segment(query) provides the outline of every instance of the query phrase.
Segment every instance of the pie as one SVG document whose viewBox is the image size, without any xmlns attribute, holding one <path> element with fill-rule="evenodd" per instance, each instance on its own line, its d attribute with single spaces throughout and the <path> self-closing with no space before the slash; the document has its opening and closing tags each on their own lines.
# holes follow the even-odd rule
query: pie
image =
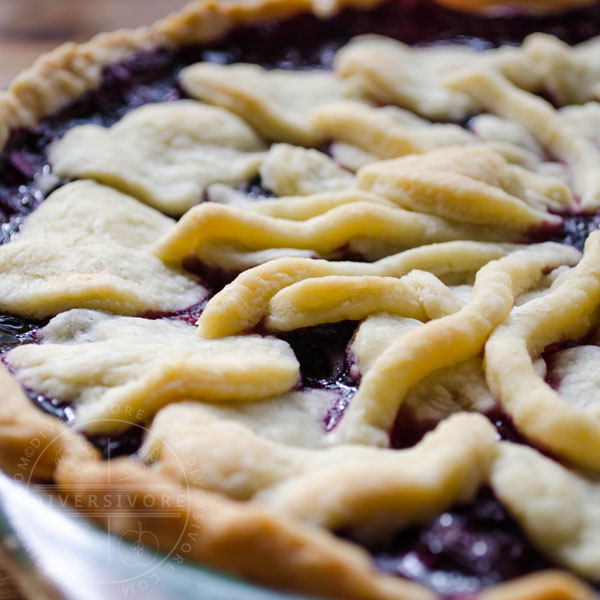
<svg viewBox="0 0 600 600">
<path fill-rule="evenodd" d="M 591 1 L 496 2 L 377 0 L 233 0 L 195 3 L 150 28 L 105 34 L 84 45 L 67 45 L 40 59 L 0 97 L 0 348 L 0 467 L 21 482 L 51 482 L 63 497 L 121 536 L 149 530 L 163 552 L 279 589 L 330 598 L 528 600 L 593 598 L 600 582 L 600 311 L 600 36 L 600 7 Z M 109 518 L 98 498 L 113 505 L 124 496 L 131 501 Z"/>
</svg>

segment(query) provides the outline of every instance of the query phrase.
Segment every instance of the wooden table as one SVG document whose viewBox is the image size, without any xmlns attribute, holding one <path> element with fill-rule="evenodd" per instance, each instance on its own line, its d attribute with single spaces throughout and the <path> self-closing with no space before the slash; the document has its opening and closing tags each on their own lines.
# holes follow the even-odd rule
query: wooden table
<svg viewBox="0 0 600 600">
<path fill-rule="evenodd" d="M 0 0 L 0 88 L 6 87 L 16 74 L 31 64 L 37 56 L 54 48 L 68 40 L 83 41 L 100 32 L 126 27 L 149 24 L 186 4 L 186 0 Z"/>
</svg>

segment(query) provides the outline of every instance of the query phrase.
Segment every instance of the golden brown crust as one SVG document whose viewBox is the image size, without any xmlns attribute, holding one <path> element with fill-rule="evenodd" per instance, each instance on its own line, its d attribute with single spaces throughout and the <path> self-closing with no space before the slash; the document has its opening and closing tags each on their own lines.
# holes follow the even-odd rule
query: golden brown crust
<svg viewBox="0 0 600 600">
<path fill-rule="evenodd" d="M 480 595 L 480 600 L 593 600 L 596 596 L 590 588 L 571 575 L 558 571 L 546 571 L 522 577 L 513 581 L 495 586 Z"/>
<path fill-rule="evenodd" d="M 593 4 L 596 0 L 514 0 L 510 3 L 505 0 L 435 0 L 440 4 L 458 10 L 472 12 L 501 13 L 507 9 L 516 10 L 529 13 L 553 13 Z"/>
<path fill-rule="evenodd" d="M 0 147 L 5 144 L 11 128 L 34 126 L 41 117 L 51 114 L 100 83 L 103 66 L 123 60 L 137 51 L 164 46 L 171 46 L 189 43 L 206 43 L 216 40 L 238 26 L 269 20 L 279 20 L 289 18 L 299 13 L 312 11 L 319 15 L 330 15 L 344 6 L 371 7 L 383 0 L 245 0 L 222 2 L 215 0 L 199 0 L 191 3 L 179 13 L 170 16 L 149 27 L 129 30 L 125 29 L 98 35 L 85 44 L 66 43 L 53 51 L 40 57 L 34 64 L 15 79 L 7 92 L 0 94 Z"/>
<path fill-rule="evenodd" d="M 235 502 L 209 492 L 193 491 L 173 484 L 171 480 L 129 459 L 118 459 L 108 463 L 88 462 L 83 464 L 76 458 L 60 462 L 56 477 L 63 494 L 80 509 L 99 514 L 94 518 L 104 526 L 108 526 L 108 518 L 97 504 L 99 497 L 108 505 L 127 505 L 126 509 L 110 517 L 111 532 L 122 535 L 126 532 L 151 531 L 156 535 L 161 550 L 171 556 L 209 564 L 213 567 L 277 588 L 332 598 L 352 600 L 432 600 L 438 596 L 424 587 L 407 581 L 379 574 L 372 569 L 368 555 L 356 546 L 340 540 L 323 530 L 271 513 L 256 505 Z M 591 600 L 596 597 L 593 591 L 574 576 L 560 571 L 544 571 L 491 587 L 480 594 L 480 600 Z M 155 519 L 156 507 L 162 505 L 180 509 L 169 513 L 171 518 Z"/>
<path fill-rule="evenodd" d="M 99 455 L 84 438 L 70 430 L 55 418 L 37 409 L 23 392 L 20 386 L 4 366 L 0 364 L 0 388 L 2 392 L 2 402 L 0 402 L 0 468 L 18 481 L 43 480 L 50 480 L 57 465 L 62 458 L 76 458 L 81 461 L 95 461 Z"/>
<path fill-rule="evenodd" d="M 212 566 L 274 587 L 332 598 L 354 600 L 434 600 L 436 594 L 417 584 L 376 573 L 366 552 L 324 531 L 266 511 L 254 505 L 233 502 L 213 493 L 192 491 L 173 485 L 172 481 L 128 459 L 120 459 L 105 463 L 78 464 L 77 468 L 65 468 L 65 462 L 60 466 L 57 478 L 63 493 L 84 510 L 89 510 L 106 527 L 110 521 L 98 506 L 99 497 L 108 505 L 127 507 L 110 517 L 111 530 L 118 535 L 141 528 L 156 535 L 162 551 L 194 561 L 205 562 Z M 170 517 L 157 519 L 152 516 L 157 506 L 171 506 Z"/>
</svg>

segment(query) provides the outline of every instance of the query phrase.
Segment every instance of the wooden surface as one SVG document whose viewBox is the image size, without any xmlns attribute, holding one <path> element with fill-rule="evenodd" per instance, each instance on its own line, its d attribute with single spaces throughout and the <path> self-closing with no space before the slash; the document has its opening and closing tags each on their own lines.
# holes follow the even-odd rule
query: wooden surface
<svg viewBox="0 0 600 600">
<path fill-rule="evenodd" d="M 0 88 L 6 87 L 16 74 L 28 66 L 40 55 L 69 40 L 85 41 L 97 33 L 125 27 L 132 27 L 149 24 L 186 4 L 186 0 L 0 0 Z"/>
</svg>

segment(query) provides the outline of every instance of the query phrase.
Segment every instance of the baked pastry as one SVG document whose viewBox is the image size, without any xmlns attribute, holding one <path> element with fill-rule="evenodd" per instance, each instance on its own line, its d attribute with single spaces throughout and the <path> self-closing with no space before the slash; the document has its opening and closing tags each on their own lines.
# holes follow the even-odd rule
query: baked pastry
<svg viewBox="0 0 600 600">
<path fill-rule="evenodd" d="M 600 576 L 598 387 L 593 366 L 598 357 L 600 154 L 598 7 L 535 19 L 516 15 L 492 21 L 420 2 L 264 2 L 197 3 L 151 28 L 103 35 L 84 45 L 67 45 L 37 62 L 0 99 L 2 242 L 0 253 L 2 371 L 0 455 L 1 467 L 21 481 L 54 481 L 62 495 L 119 534 L 148 529 L 162 550 L 278 588 L 333 598 L 378 599 L 480 598 L 485 599 L 592 598 Z M 113 506 L 124 496 L 130 501 L 109 519 L 98 499 Z"/>
</svg>

